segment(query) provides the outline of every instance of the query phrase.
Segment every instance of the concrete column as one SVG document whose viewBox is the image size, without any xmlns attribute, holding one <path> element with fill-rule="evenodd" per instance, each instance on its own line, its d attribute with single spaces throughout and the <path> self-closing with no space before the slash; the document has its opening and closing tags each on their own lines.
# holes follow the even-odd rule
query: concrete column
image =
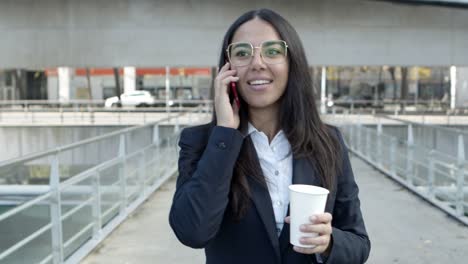
<svg viewBox="0 0 468 264">
<path fill-rule="evenodd" d="M 451 108 L 457 108 L 468 107 L 468 67 L 456 67 L 452 66 L 451 69 Z"/>
<path fill-rule="evenodd" d="M 124 93 L 130 92 L 136 90 L 136 68 L 134 67 L 124 67 Z"/>
<path fill-rule="evenodd" d="M 321 104 L 320 108 L 321 110 L 321 114 L 326 114 L 326 103 L 327 99 L 326 90 L 326 77 L 327 79 L 326 72 L 326 67 L 322 67 L 321 86 Z"/>
<path fill-rule="evenodd" d="M 59 90 L 58 95 L 59 93 L 58 99 L 63 102 L 66 102 L 70 100 L 70 68 L 66 67 L 58 67 L 58 84 Z"/>
</svg>

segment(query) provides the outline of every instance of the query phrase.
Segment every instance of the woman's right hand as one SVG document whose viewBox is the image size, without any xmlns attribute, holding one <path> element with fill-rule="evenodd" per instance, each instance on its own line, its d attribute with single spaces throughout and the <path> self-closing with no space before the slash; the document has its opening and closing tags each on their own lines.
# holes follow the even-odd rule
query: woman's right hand
<svg viewBox="0 0 468 264">
<path fill-rule="evenodd" d="M 217 125 L 236 129 L 239 127 L 240 122 L 239 113 L 239 109 L 234 101 L 231 105 L 229 98 L 229 91 L 231 82 L 237 82 L 239 79 L 239 77 L 235 76 L 237 70 L 229 70 L 230 64 L 226 63 L 219 71 L 214 83 L 214 93 L 215 91 L 214 100 L 215 111 L 216 113 Z"/>
</svg>

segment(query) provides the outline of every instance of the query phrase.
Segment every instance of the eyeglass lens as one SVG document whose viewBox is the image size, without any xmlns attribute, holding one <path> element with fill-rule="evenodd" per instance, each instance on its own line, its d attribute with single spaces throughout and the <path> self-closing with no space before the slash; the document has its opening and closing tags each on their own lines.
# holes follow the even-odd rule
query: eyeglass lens
<svg viewBox="0 0 468 264">
<path fill-rule="evenodd" d="M 285 41 L 278 41 L 275 40 L 263 42 L 260 48 L 261 56 L 264 62 L 268 64 L 277 64 L 284 63 L 286 59 L 287 48 Z M 249 43 L 234 43 L 229 46 L 228 51 L 230 61 L 232 65 L 239 66 L 249 65 L 252 60 L 254 52 L 253 46 Z"/>
</svg>

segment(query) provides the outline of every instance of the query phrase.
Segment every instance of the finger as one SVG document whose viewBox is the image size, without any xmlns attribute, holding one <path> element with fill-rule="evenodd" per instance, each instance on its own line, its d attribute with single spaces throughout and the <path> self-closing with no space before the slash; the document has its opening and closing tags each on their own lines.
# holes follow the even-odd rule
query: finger
<svg viewBox="0 0 468 264">
<path fill-rule="evenodd" d="M 323 235 L 325 236 L 311 237 L 301 237 L 299 241 L 300 241 L 301 244 L 306 245 L 326 246 L 329 244 L 330 238 L 328 235 Z"/>
<path fill-rule="evenodd" d="M 239 77 L 235 76 L 229 76 L 225 78 L 220 82 L 224 85 L 227 85 L 232 82 L 237 82 L 239 79 Z"/>
<path fill-rule="evenodd" d="M 332 215 L 329 213 L 323 213 L 321 214 L 317 214 L 310 217 L 309 220 L 313 223 L 327 223 L 332 221 Z"/>
<path fill-rule="evenodd" d="M 286 218 L 284 219 L 286 223 L 288 223 L 289 225 L 290 221 L 290 216 L 286 216 L 288 217 L 284 217 Z"/>
<path fill-rule="evenodd" d="M 235 100 L 232 102 L 232 106 L 234 114 L 238 114 L 239 113 L 239 109 Z"/>
<path fill-rule="evenodd" d="M 308 233 L 328 234 L 330 234 L 332 233 L 332 229 L 330 224 L 312 224 L 314 225 L 309 224 L 305 224 L 300 226 L 300 231 Z"/>
<path fill-rule="evenodd" d="M 216 79 L 221 80 L 227 77 L 228 76 L 234 76 L 237 72 L 237 70 L 228 70 L 221 72 L 217 75 Z"/>
<path fill-rule="evenodd" d="M 227 70 L 228 68 L 229 70 L 230 65 L 230 64 L 231 63 L 227 62 L 219 69 L 218 73 L 220 73 Z"/>
<path fill-rule="evenodd" d="M 296 252 L 304 254 L 312 254 L 320 252 L 323 252 L 323 249 L 321 247 L 307 248 L 296 246 L 293 247 L 293 248 Z"/>
</svg>

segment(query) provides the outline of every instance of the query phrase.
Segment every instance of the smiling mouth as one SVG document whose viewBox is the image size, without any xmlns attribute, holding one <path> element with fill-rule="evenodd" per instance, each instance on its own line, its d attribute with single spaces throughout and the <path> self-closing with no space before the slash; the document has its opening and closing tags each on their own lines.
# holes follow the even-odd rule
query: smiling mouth
<svg viewBox="0 0 468 264">
<path fill-rule="evenodd" d="M 254 80 L 246 82 L 250 85 L 255 86 L 263 85 L 272 83 L 272 80 Z"/>
</svg>

